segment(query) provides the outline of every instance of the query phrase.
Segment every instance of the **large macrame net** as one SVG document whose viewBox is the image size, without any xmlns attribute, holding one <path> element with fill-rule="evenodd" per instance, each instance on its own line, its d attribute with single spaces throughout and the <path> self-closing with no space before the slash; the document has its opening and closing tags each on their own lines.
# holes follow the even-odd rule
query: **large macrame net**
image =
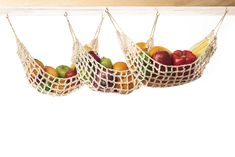
<svg viewBox="0 0 235 157">
<path fill-rule="evenodd" d="M 141 83 L 140 82 L 138 78 L 128 69 L 129 70 L 120 71 L 112 69 L 107 68 L 98 62 L 84 49 L 84 51 L 74 51 L 73 58 L 73 63 L 75 64 L 76 68 L 78 71 L 78 75 L 79 79 L 91 89 L 94 91 L 107 92 L 123 94 L 128 94 L 139 88 Z M 104 15 L 102 15 L 101 21 L 98 27 L 94 37 L 90 44 L 88 45 L 90 46 L 92 51 L 96 52 L 98 55 L 98 39 L 103 20 L 104 20 Z M 68 22 L 69 25 L 71 29 L 73 36 L 75 36 L 75 35 L 70 23 Z"/>
<path fill-rule="evenodd" d="M 212 56 L 216 50 L 217 46 L 216 42 L 218 30 L 224 18 L 227 13 L 227 8 L 225 13 L 215 28 L 201 41 L 195 44 L 191 49 L 199 46 L 206 42 L 208 43 L 204 50 L 203 54 L 198 57 L 196 61 L 190 64 L 183 65 L 179 66 L 174 66 L 164 65 L 154 60 L 139 48 L 121 29 L 111 14 L 107 11 L 110 18 L 117 31 L 118 36 L 119 36 L 125 57 L 127 61 L 129 67 L 135 76 L 139 78 L 143 85 L 151 87 L 167 87 L 181 85 L 192 81 L 200 78 L 207 64 Z M 149 39 L 147 42 L 150 50 L 153 45 L 153 36 L 159 14 L 157 12 L 156 16 L 151 34 Z"/>
<path fill-rule="evenodd" d="M 63 96 L 68 94 L 77 89 L 82 85 L 81 82 L 76 75 L 72 77 L 68 78 L 62 78 L 56 77 L 46 72 L 35 60 L 30 54 L 26 47 L 24 45 L 19 39 L 16 33 L 8 16 L 7 14 L 7 18 L 10 25 L 16 38 L 17 47 L 17 53 L 19 57 L 24 69 L 28 80 L 31 85 L 39 92 L 55 96 Z M 79 51 L 79 49 L 78 44 L 74 44 L 73 51 Z"/>
</svg>

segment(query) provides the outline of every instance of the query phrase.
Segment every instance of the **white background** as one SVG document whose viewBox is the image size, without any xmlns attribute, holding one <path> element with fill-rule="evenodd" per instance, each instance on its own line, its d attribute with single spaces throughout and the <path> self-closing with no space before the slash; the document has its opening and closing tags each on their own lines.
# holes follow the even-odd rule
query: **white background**
<svg viewBox="0 0 235 157">
<path fill-rule="evenodd" d="M 218 35 L 218 48 L 204 72 L 203 77 L 191 83 L 181 86 L 169 88 L 151 88 L 143 87 L 129 95 L 106 94 L 91 91 L 85 86 L 73 93 L 65 97 L 53 97 L 41 94 L 31 87 L 27 81 L 21 64 L 16 52 L 16 46 L 13 34 L 4 16 L 0 18 L 0 51 L 1 55 L 0 62 L 1 69 L 0 108 L 0 157 L 137 157 L 226 157 L 235 157 L 235 102 L 234 98 L 235 78 L 234 66 L 235 54 L 234 43 L 235 29 L 235 16 L 227 16 Z M 40 59 L 47 65 L 56 66 L 62 64 L 71 65 L 72 41 L 65 18 L 61 16 L 12 16 L 12 22 L 19 37 L 34 57 Z M 198 15 L 160 15 L 155 38 L 155 44 L 165 46 L 173 51 L 177 49 L 187 49 L 205 37 L 217 23 L 221 16 Z M 146 41 L 149 35 L 154 15 L 150 14 L 130 14 L 113 14 L 125 32 L 135 41 Z M 111 58 L 113 62 L 124 60 L 115 32 L 108 18 L 106 18 L 100 36 L 100 55 Z M 93 36 L 100 19 L 100 12 L 95 15 L 82 15 L 70 16 L 71 22 L 80 41 L 85 44 L 89 42 Z"/>
</svg>

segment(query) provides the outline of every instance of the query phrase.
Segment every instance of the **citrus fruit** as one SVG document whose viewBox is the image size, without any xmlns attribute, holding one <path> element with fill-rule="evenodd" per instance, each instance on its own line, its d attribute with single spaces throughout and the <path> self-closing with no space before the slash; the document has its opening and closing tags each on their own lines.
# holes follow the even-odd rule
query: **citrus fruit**
<svg viewBox="0 0 235 157">
<path fill-rule="evenodd" d="M 57 72 L 55 68 L 54 70 L 54 68 L 49 66 L 45 66 L 44 70 L 51 75 L 55 77 L 58 77 L 58 72 Z M 55 79 L 52 77 L 48 78 L 53 81 Z M 48 77 L 47 74 L 44 76 Z"/>
<path fill-rule="evenodd" d="M 134 88 L 133 78 L 131 74 L 129 73 L 131 72 L 123 72 L 122 75 L 116 75 L 116 79 L 114 80 L 116 80 L 115 89 L 116 87 L 119 91 L 120 89 L 123 94 L 124 94 L 128 92 L 128 90 L 130 90 Z M 127 91 L 124 91 L 125 90 Z"/>
<path fill-rule="evenodd" d="M 117 62 L 113 65 L 113 69 L 116 70 L 121 71 L 128 70 L 128 66 L 127 65 L 125 62 Z"/>
<path fill-rule="evenodd" d="M 171 54 L 172 52 L 166 48 L 161 46 L 155 46 L 151 48 L 149 52 L 149 56 L 151 56 L 152 58 L 153 54 L 155 54 L 157 52 L 162 51 L 166 51 Z"/>
<path fill-rule="evenodd" d="M 147 51 L 148 47 L 147 43 L 143 42 L 139 42 L 135 44 L 138 46 L 140 46 L 138 47 L 144 51 Z"/>
</svg>

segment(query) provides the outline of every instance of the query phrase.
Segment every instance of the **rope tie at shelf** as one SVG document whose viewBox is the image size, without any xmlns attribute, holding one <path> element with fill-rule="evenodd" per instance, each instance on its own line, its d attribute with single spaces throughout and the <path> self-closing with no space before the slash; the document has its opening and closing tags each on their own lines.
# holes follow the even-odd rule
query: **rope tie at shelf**
<svg viewBox="0 0 235 157">
<path fill-rule="evenodd" d="M 229 8 L 226 8 L 224 14 L 221 18 L 217 25 L 216 26 L 213 30 L 215 33 L 216 36 L 218 32 L 227 14 L 229 10 L 227 9 Z"/>
<path fill-rule="evenodd" d="M 13 27 L 13 26 L 11 22 L 8 14 L 7 13 L 6 17 L 11 28 L 16 39 L 19 39 L 14 28 Z"/>
<path fill-rule="evenodd" d="M 74 31 L 70 22 L 68 18 L 68 13 L 66 12 L 65 11 L 64 15 L 67 21 L 71 35 L 74 42 L 78 41 L 78 40 Z"/>
<path fill-rule="evenodd" d="M 154 42 L 154 37 L 156 29 L 158 19 L 160 15 L 160 14 L 157 9 L 156 15 L 153 26 L 152 25 L 152 29 L 150 35 L 150 36 L 147 42 L 148 52 L 152 46 L 153 48 Z"/>
<path fill-rule="evenodd" d="M 101 17 L 101 19 L 97 29 L 93 38 L 90 43 L 91 48 L 96 52 L 98 52 L 99 47 L 97 46 L 99 46 L 98 41 L 98 40 L 100 33 L 101 29 L 105 16 L 104 12 Z"/>
</svg>

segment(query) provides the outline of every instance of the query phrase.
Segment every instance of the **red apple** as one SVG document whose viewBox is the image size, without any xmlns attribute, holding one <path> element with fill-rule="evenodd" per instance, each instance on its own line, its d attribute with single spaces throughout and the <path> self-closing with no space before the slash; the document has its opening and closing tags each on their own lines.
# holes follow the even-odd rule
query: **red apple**
<svg viewBox="0 0 235 157">
<path fill-rule="evenodd" d="M 115 84 L 113 82 L 115 81 L 113 76 L 113 72 L 108 70 L 107 72 L 106 69 L 102 69 L 102 71 L 98 70 L 97 74 L 96 74 L 94 83 L 94 87 L 98 88 L 99 87 L 106 89 L 111 87 Z"/>
<path fill-rule="evenodd" d="M 75 68 L 74 70 L 70 70 L 65 74 L 65 78 L 73 77 L 73 76 L 77 75 L 77 72 Z"/>
<path fill-rule="evenodd" d="M 100 58 L 94 51 L 89 51 L 88 54 L 92 56 L 97 62 L 100 62 L 101 59 Z"/>
<path fill-rule="evenodd" d="M 165 65 L 172 65 L 172 59 L 170 54 L 166 51 L 161 51 L 154 53 L 152 56 L 153 59 L 158 62 Z"/>
</svg>

